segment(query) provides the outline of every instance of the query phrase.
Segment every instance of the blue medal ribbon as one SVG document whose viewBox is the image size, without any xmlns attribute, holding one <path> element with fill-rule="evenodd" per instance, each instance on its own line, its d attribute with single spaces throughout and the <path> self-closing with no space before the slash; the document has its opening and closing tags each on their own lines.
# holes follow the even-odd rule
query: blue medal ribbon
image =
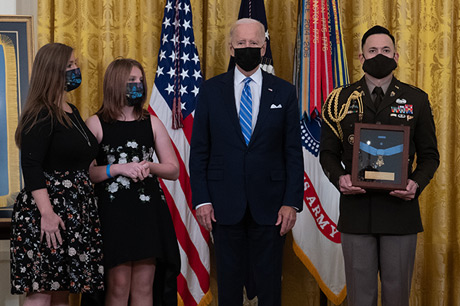
<svg viewBox="0 0 460 306">
<path fill-rule="evenodd" d="M 389 156 L 397 154 L 402 152 L 403 150 L 403 144 L 402 144 L 396 146 L 385 149 L 378 149 L 371 146 L 363 142 L 360 142 L 360 150 L 361 150 L 374 156 Z"/>
</svg>

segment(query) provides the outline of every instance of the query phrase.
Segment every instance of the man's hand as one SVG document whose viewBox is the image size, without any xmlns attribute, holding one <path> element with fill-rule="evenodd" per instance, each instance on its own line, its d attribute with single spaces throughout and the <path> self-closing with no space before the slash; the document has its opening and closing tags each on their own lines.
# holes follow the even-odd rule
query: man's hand
<svg viewBox="0 0 460 306">
<path fill-rule="evenodd" d="M 390 191 L 390 195 L 401 198 L 402 199 L 406 201 L 413 200 L 417 191 L 418 186 L 416 182 L 410 179 L 408 179 L 408 182 L 405 190 L 395 190 L 391 192 Z"/>
<path fill-rule="evenodd" d="M 296 220 L 296 212 L 294 208 L 289 206 L 282 206 L 279 211 L 278 213 L 278 217 L 277 221 L 275 225 L 277 226 L 281 224 L 280 236 L 284 235 L 292 229 L 295 224 Z"/>
<path fill-rule="evenodd" d="M 216 223 L 216 220 L 214 214 L 213 206 L 211 204 L 207 204 L 207 205 L 200 206 L 196 211 L 196 216 L 198 221 L 206 230 L 211 231 L 212 229 L 212 221 Z"/>
<path fill-rule="evenodd" d="M 366 190 L 359 187 L 356 187 L 352 185 L 351 179 L 351 175 L 347 174 L 339 177 L 339 184 L 340 192 L 346 195 L 361 194 L 366 193 Z"/>
</svg>

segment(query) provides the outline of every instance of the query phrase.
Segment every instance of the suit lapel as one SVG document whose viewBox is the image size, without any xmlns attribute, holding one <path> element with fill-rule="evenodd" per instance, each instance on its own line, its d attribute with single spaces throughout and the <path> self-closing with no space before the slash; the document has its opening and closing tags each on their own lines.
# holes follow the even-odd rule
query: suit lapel
<svg viewBox="0 0 460 306">
<path fill-rule="evenodd" d="M 356 90 L 362 94 L 364 107 L 366 107 L 370 109 L 375 113 L 376 111 L 376 109 L 371 97 L 370 93 L 365 80 L 364 75 L 359 82 L 357 87 Z"/>
<path fill-rule="evenodd" d="M 364 77 L 359 81 L 360 83 L 357 88 L 357 90 L 362 92 L 364 96 L 363 101 L 364 101 L 364 105 L 370 109 L 376 114 L 383 110 L 393 103 L 401 94 L 400 86 L 400 82 L 393 76 L 392 80 L 388 88 L 378 109 L 376 109 L 373 101 L 372 100 L 371 95 L 368 88 Z"/>
<path fill-rule="evenodd" d="M 400 83 L 394 76 L 391 82 L 379 108 L 377 111 L 379 112 L 395 102 L 395 100 L 401 95 L 400 84 Z"/>
<path fill-rule="evenodd" d="M 223 98 L 224 107 L 225 107 L 231 123 L 235 131 L 243 144 L 246 146 L 243 134 L 242 133 L 238 115 L 236 108 L 236 102 L 234 86 L 234 69 L 228 71 L 224 77 L 222 86 Z"/>
<path fill-rule="evenodd" d="M 262 70 L 262 85 L 260 101 L 259 111 L 256 124 L 253 132 L 251 138 L 249 145 L 251 145 L 263 128 L 266 123 L 267 125 L 267 117 L 270 111 L 270 107 L 274 100 L 274 91 L 272 86 L 273 82 L 273 76 L 269 74 Z"/>
</svg>

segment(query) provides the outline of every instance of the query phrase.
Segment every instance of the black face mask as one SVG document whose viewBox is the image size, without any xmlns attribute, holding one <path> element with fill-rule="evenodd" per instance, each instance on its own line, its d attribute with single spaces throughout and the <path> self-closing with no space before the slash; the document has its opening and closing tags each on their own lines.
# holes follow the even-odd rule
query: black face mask
<svg viewBox="0 0 460 306">
<path fill-rule="evenodd" d="M 378 79 L 381 79 L 389 75 L 393 70 L 397 68 L 397 64 L 394 58 L 390 58 L 382 54 L 378 54 L 378 55 L 370 59 L 365 59 L 363 66 L 363 70 L 370 75 Z"/>
<path fill-rule="evenodd" d="M 65 91 L 69 92 L 79 87 L 81 83 L 82 79 L 81 78 L 81 73 L 79 68 L 77 68 L 70 70 L 66 71 L 66 76 Z"/>
<path fill-rule="evenodd" d="M 261 48 L 259 47 L 254 48 L 248 47 L 246 48 L 234 48 L 235 56 L 235 63 L 241 68 L 245 71 L 249 72 L 256 68 L 261 62 Z"/>
<path fill-rule="evenodd" d="M 128 106 L 134 106 L 141 103 L 143 99 L 144 91 L 143 83 L 141 82 L 128 82 L 127 85 L 127 90 L 126 94 L 127 102 Z"/>
</svg>

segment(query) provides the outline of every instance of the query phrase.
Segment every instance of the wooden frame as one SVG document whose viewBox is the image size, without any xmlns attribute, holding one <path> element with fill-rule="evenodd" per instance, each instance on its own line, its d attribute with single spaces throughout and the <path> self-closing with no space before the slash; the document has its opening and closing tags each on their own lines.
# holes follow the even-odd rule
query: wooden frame
<svg viewBox="0 0 460 306">
<path fill-rule="evenodd" d="M 13 203 L 17 194 L 23 186 L 20 164 L 19 150 L 16 145 L 14 139 L 14 135 L 18 122 L 21 110 L 25 102 L 29 86 L 29 80 L 32 68 L 33 56 L 32 16 L 6 15 L 0 15 L 0 209 L 0 237 L 5 237 L 3 232 L 6 231 L 9 238 L 9 222 L 11 215 Z"/>
<path fill-rule="evenodd" d="M 352 185 L 368 189 L 377 189 L 390 190 L 405 189 L 407 184 L 410 127 L 407 126 L 355 123 L 352 168 Z"/>
</svg>

